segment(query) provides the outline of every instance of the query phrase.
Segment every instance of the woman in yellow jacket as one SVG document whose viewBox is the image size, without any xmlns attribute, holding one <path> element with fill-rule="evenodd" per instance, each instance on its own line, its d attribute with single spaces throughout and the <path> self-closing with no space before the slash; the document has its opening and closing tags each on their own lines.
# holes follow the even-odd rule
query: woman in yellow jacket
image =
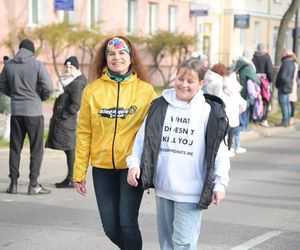
<svg viewBox="0 0 300 250">
<path fill-rule="evenodd" d="M 103 228 L 109 239 L 121 249 L 128 250 L 142 250 L 142 239 L 138 224 L 138 213 L 143 193 L 142 187 L 136 189 L 127 184 L 127 167 L 125 159 L 131 152 L 135 137 L 146 115 L 152 100 L 156 98 L 156 94 L 152 86 L 146 82 L 146 74 L 136 50 L 130 41 L 124 37 L 118 36 L 106 40 L 100 48 L 95 58 L 91 71 L 95 80 L 88 84 L 83 93 L 77 129 L 76 156 L 73 178 L 77 192 L 82 195 L 86 195 L 86 174 L 89 164 L 93 167 L 92 171 L 95 193 Z"/>
</svg>

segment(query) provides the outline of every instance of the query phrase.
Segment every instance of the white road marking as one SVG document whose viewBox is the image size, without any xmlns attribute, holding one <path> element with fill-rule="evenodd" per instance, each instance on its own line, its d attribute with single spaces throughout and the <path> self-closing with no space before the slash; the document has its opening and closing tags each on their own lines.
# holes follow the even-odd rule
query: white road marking
<svg viewBox="0 0 300 250">
<path fill-rule="evenodd" d="M 242 244 L 230 249 L 231 250 L 247 250 L 264 242 L 284 232 L 282 231 L 271 231 L 267 233 L 260 236 L 254 238 Z"/>
</svg>

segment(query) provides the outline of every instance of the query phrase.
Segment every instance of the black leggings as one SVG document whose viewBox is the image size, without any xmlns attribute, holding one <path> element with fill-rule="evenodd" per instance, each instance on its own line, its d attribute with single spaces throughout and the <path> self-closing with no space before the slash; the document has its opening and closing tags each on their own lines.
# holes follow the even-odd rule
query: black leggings
<svg viewBox="0 0 300 250">
<path fill-rule="evenodd" d="M 295 102 L 290 102 L 291 108 L 291 118 L 294 117 L 295 107 Z"/>
<path fill-rule="evenodd" d="M 72 179 L 73 175 L 73 167 L 75 159 L 75 150 L 66 150 L 68 151 L 64 151 L 66 155 L 67 159 L 68 172 L 67 177 L 68 179 Z"/>
<path fill-rule="evenodd" d="M 111 241 L 121 249 L 124 250 L 142 250 L 142 240 L 141 233 L 139 229 L 138 218 L 139 210 L 143 194 L 143 192 L 140 183 L 138 187 L 131 187 L 127 182 L 127 169 L 119 170 L 106 169 L 108 170 L 93 167 L 92 171 L 95 193 L 103 228 L 105 233 Z"/>
</svg>

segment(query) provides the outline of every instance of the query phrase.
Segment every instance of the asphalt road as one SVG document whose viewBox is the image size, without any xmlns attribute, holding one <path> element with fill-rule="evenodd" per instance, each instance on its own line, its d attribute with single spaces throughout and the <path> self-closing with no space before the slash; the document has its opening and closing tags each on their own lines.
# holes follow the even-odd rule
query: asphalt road
<svg viewBox="0 0 300 250">
<path fill-rule="evenodd" d="M 212 206 L 204 213 L 201 235 L 199 241 L 199 248 L 203 250 L 244 250 L 248 249 L 285 250 L 298 250 L 300 245 L 300 131 L 298 130 L 249 141 L 244 142 L 244 146 L 248 149 L 247 153 L 238 155 L 232 159 L 232 165 L 230 173 L 230 184 L 225 202 L 219 206 Z M 9 250 L 53 250 L 75 250 L 117 249 L 105 236 L 102 230 L 97 209 L 91 181 L 90 170 L 88 174 L 88 196 L 84 198 L 80 197 L 73 189 L 65 190 L 54 189 L 54 183 L 63 179 L 66 173 L 65 158 L 62 152 L 47 150 L 45 154 L 40 179 L 41 183 L 52 189 L 52 194 L 43 196 L 30 196 L 26 195 L 28 180 L 28 149 L 23 149 L 21 165 L 21 176 L 19 180 L 19 194 L 15 195 L 6 194 L 5 190 L 9 184 L 8 173 L 8 150 L 0 150 L 0 249 Z M 150 194 L 145 193 L 140 212 L 140 224 L 143 236 L 145 250 L 159 250 L 156 231 L 154 194 L 152 190 Z"/>
</svg>

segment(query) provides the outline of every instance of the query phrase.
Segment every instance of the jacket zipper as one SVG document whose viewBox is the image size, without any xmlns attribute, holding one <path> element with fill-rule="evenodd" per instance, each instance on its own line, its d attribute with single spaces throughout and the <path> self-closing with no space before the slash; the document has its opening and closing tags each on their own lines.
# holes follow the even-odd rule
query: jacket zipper
<svg viewBox="0 0 300 250">
<path fill-rule="evenodd" d="M 117 99 L 116 109 L 115 120 L 115 125 L 113 138 L 112 147 L 112 161 L 114 170 L 116 170 L 116 168 L 114 154 L 115 136 L 116 138 L 117 129 L 118 113 L 119 102 L 120 88 L 120 83 L 118 82 Z"/>
</svg>

